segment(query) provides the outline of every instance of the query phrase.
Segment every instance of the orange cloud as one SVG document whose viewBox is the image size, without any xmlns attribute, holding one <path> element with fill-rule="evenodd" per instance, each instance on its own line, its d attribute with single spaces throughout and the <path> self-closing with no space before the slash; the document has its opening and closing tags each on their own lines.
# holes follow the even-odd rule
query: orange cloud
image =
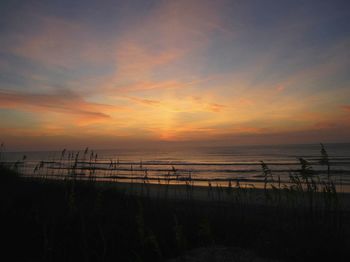
<svg viewBox="0 0 350 262">
<path fill-rule="evenodd" d="M 350 112 L 350 105 L 346 105 L 342 106 L 342 109 L 347 112 Z"/>
<path fill-rule="evenodd" d="M 156 100 L 146 99 L 134 97 L 128 97 L 130 100 L 138 102 L 138 103 L 146 105 L 151 106 L 159 105 L 160 103 L 160 101 Z"/>
<path fill-rule="evenodd" d="M 29 110 L 43 112 L 53 112 L 79 116 L 85 119 L 96 120 L 105 120 L 111 117 L 104 111 L 115 109 L 113 106 L 87 102 L 81 97 L 69 91 L 65 91 L 59 94 L 37 94 L 13 92 L 0 91 L 0 108 L 6 108 L 22 110 Z"/>
<path fill-rule="evenodd" d="M 244 98 L 240 98 L 238 101 L 238 105 L 241 106 L 245 107 L 247 106 L 251 106 L 255 104 L 255 103 L 252 99 Z"/>
<path fill-rule="evenodd" d="M 276 88 L 277 91 L 280 92 L 284 91 L 286 87 L 284 86 L 286 85 L 277 85 Z"/>
<path fill-rule="evenodd" d="M 164 81 L 142 81 L 126 85 L 116 86 L 115 87 L 108 90 L 115 94 L 126 93 L 144 91 L 160 90 L 175 89 L 186 88 L 186 87 L 191 85 L 191 82 L 187 83 L 180 82 L 175 80 L 168 80 Z"/>
<path fill-rule="evenodd" d="M 190 59 L 192 54 L 204 49 L 211 39 L 211 34 L 215 31 L 226 32 L 224 28 L 224 24 L 221 20 L 220 11 L 223 1 L 214 1 L 205 0 L 201 1 L 195 0 L 180 0 L 178 1 L 163 1 L 151 11 L 149 15 L 136 25 L 131 25 L 129 30 L 118 36 L 114 48 L 116 68 L 114 75 L 104 82 L 101 86 L 109 91 L 113 90 L 124 91 L 147 90 L 156 88 L 163 89 L 176 87 L 178 81 L 182 82 L 181 79 L 189 79 L 193 78 L 178 63 L 183 63 Z M 177 80 L 159 79 L 159 70 L 168 70 L 172 72 L 172 78 Z"/>
<path fill-rule="evenodd" d="M 216 112 L 220 112 L 225 108 L 227 107 L 224 105 L 219 104 L 215 103 L 210 103 L 208 107 L 210 111 Z"/>
<path fill-rule="evenodd" d="M 126 41 L 117 47 L 117 56 L 116 60 L 118 64 L 117 78 L 123 79 L 132 78 L 142 78 L 146 76 L 158 67 L 166 65 L 174 61 L 180 57 L 184 52 L 175 48 L 168 48 L 163 51 L 157 51 L 150 49 L 148 49 L 141 44 L 143 43 L 135 43 L 132 41 L 128 42 Z"/>
</svg>

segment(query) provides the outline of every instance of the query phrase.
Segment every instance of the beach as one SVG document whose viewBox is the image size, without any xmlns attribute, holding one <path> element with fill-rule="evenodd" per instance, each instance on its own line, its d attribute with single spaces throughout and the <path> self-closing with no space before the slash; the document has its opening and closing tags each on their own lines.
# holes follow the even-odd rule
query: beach
<svg viewBox="0 0 350 262">
<path fill-rule="evenodd" d="M 12 253 L 12 257 L 24 261 L 34 260 L 39 261 L 74 261 L 78 259 L 107 261 L 115 257 L 125 260 L 136 261 L 142 256 L 142 261 L 198 261 L 205 255 L 210 261 L 222 261 L 223 257 L 234 258 L 238 261 L 282 261 L 335 258 L 339 261 L 346 261 L 346 252 L 349 242 L 349 212 L 333 194 L 326 194 L 325 199 L 321 193 L 301 192 L 289 195 L 281 191 L 241 188 L 204 187 L 177 185 L 163 185 L 143 183 L 100 182 L 69 179 L 61 180 L 21 177 L 16 173 L 2 168 L 0 174 L 3 181 L 1 185 L 1 215 L 4 221 L 1 227 L 3 239 L 7 239 L 5 247 L 6 252 L 15 247 L 21 248 L 22 252 Z"/>
</svg>

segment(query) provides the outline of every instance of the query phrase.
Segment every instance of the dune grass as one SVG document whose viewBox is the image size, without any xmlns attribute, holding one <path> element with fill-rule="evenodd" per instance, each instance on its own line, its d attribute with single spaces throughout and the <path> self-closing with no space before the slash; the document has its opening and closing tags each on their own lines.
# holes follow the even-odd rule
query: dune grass
<svg viewBox="0 0 350 262">
<path fill-rule="evenodd" d="M 218 185 L 212 185 L 210 181 L 207 190 L 209 202 L 194 198 L 195 191 L 189 173 L 185 186 L 186 198 L 172 198 L 167 193 L 161 197 L 152 197 L 146 169 L 141 174 L 145 177 L 140 194 L 130 194 L 129 192 L 101 186 L 94 179 L 94 166 L 98 161 L 97 153 L 87 151 L 82 157 L 90 160 L 83 163 L 89 169 L 90 179 L 79 181 L 79 153 L 69 153 L 67 159 L 70 165 L 69 176 L 60 180 L 47 179 L 45 173 L 47 163 L 39 163 L 37 169 L 37 178 L 21 178 L 20 171 L 23 160 L 11 168 L 0 165 L 1 188 L 0 193 L 2 225 L 3 256 L 9 254 L 13 261 L 159 261 L 181 256 L 196 248 L 231 247 L 253 251 L 257 257 L 280 261 L 346 261 L 350 238 L 349 211 L 343 209 L 330 174 L 323 182 L 305 159 L 300 159 L 300 172 L 290 174 L 290 183 L 284 186 L 265 163 L 261 163 L 265 186 L 259 195 L 253 189 L 240 186 L 240 181 L 228 181 L 228 186 L 224 188 Z M 105 172 L 113 178 L 113 169 L 118 165 L 118 161 L 111 163 L 111 168 Z M 165 192 L 169 192 L 171 188 L 168 182 L 163 185 Z M 178 176 L 176 168 L 169 176 Z M 256 196 L 261 198 L 259 202 L 253 201 Z M 324 154 L 323 163 L 329 165 Z M 61 158 L 64 159 L 66 152 L 62 152 Z"/>
</svg>

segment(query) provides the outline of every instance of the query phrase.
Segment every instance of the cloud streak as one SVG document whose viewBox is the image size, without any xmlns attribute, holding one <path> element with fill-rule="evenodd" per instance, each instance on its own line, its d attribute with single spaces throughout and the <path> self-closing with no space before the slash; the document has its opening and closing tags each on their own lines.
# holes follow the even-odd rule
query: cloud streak
<svg viewBox="0 0 350 262">
<path fill-rule="evenodd" d="M 342 108 L 344 111 L 349 112 L 350 112 L 350 105 L 343 105 Z"/>
<path fill-rule="evenodd" d="M 78 95 L 69 91 L 65 91 L 59 94 L 40 94 L 24 93 L 4 91 L 0 90 L 0 108 L 14 109 L 19 110 L 26 110 L 44 113 L 49 112 L 53 112 L 82 117 L 86 119 L 103 120 L 109 119 L 111 116 L 104 112 L 114 109 L 112 106 L 88 102 Z"/>
</svg>

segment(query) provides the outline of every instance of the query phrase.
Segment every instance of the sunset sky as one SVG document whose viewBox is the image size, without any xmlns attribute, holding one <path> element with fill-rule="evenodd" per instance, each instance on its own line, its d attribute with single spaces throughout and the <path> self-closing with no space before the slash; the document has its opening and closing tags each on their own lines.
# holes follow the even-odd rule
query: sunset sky
<svg viewBox="0 0 350 262">
<path fill-rule="evenodd" d="M 18 1 L 10 0 L 0 2 L 0 140 L 10 147 L 27 149 L 75 146 L 113 147 L 129 143 L 156 143 L 162 141 L 190 143 L 249 144 L 338 142 L 350 142 L 350 1 L 328 1 L 211 0 L 133 0 L 95 1 L 89 0 L 71 1 Z"/>
</svg>

